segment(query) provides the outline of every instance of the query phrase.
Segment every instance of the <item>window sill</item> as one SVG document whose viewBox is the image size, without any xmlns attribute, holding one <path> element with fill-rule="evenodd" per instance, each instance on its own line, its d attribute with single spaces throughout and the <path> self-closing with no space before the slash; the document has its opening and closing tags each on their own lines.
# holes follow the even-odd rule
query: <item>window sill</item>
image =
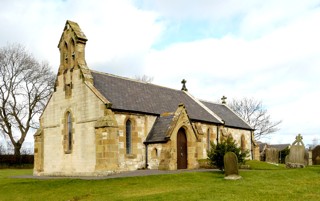
<svg viewBox="0 0 320 201">
<path fill-rule="evenodd" d="M 133 159 L 137 158 L 137 155 L 135 154 L 126 154 L 126 156 L 125 154 L 126 158 Z"/>
<path fill-rule="evenodd" d="M 66 151 L 65 150 L 65 154 L 71 154 L 73 152 L 70 150 Z"/>
</svg>

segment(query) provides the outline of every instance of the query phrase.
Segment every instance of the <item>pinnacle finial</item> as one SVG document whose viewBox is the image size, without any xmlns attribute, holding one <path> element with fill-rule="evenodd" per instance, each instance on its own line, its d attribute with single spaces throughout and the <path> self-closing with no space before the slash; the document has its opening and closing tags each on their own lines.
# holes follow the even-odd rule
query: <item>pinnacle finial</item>
<svg viewBox="0 0 320 201">
<path fill-rule="evenodd" d="M 184 78 L 181 82 L 183 85 L 181 90 L 185 91 L 189 91 L 188 90 L 186 87 L 186 82 L 187 82 Z"/>
</svg>

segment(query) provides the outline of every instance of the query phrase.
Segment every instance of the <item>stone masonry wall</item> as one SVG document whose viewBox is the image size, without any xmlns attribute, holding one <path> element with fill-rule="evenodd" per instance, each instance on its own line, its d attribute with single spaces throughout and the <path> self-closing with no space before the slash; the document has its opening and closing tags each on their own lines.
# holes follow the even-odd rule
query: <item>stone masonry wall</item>
<svg viewBox="0 0 320 201">
<path fill-rule="evenodd" d="M 241 148 L 249 151 L 249 154 L 248 159 L 250 158 L 251 160 L 252 156 L 251 149 L 252 149 L 251 140 L 251 131 L 239 129 L 226 127 L 220 127 L 219 139 L 219 143 L 223 138 L 225 138 L 229 135 L 231 135 L 238 145 Z"/>
<path fill-rule="evenodd" d="M 210 142 L 212 142 L 215 144 L 216 144 L 217 136 L 217 127 L 216 125 L 208 124 L 197 122 L 198 123 L 193 123 L 194 127 L 197 132 L 198 137 L 199 139 L 199 143 L 197 143 L 197 159 L 206 159 L 207 157 L 207 152 L 209 148 L 210 150 Z"/>
<path fill-rule="evenodd" d="M 115 117 L 117 121 L 118 126 L 119 144 L 119 167 L 121 171 L 131 170 L 135 170 L 140 169 L 145 167 L 145 161 L 146 163 L 145 154 L 145 145 L 143 144 L 154 123 L 156 119 L 156 116 L 146 115 L 135 114 L 121 113 L 116 113 Z M 129 119 L 132 123 L 132 154 L 126 154 L 126 135 L 125 137 L 126 129 L 126 121 Z"/>
<path fill-rule="evenodd" d="M 43 130 L 43 140 L 44 144 L 43 151 L 43 172 L 40 174 L 49 175 L 91 175 L 95 169 L 96 158 L 95 135 L 94 127 L 97 119 L 104 115 L 105 106 L 90 89 L 86 86 L 81 78 L 80 70 L 73 70 L 73 72 L 69 71 L 63 75 L 59 75 L 56 90 L 53 94 L 41 118 L 41 126 Z M 66 111 L 70 111 L 73 117 L 72 124 L 74 130 L 73 132 L 72 149 L 71 153 L 67 154 L 64 152 L 63 141 L 65 126 L 65 117 Z M 64 76 L 72 78 L 72 92 L 70 97 L 66 97 L 66 93 L 64 89 Z"/>
</svg>

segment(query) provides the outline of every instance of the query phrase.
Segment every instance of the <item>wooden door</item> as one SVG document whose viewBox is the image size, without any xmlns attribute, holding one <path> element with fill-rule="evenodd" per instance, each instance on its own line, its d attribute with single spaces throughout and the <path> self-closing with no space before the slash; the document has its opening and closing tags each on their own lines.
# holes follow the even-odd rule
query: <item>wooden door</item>
<svg viewBox="0 0 320 201">
<path fill-rule="evenodd" d="M 177 169 L 186 169 L 187 167 L 187 140 L 186 135 L 184 129 L 181 128 L 178 132 L 177 135 Z"/>
</svg>

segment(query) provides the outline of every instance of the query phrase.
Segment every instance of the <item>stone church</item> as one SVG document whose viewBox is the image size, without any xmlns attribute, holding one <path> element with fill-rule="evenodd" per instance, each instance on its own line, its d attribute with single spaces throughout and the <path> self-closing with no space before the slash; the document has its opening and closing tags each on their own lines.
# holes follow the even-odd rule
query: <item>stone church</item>
<svg viewBox="0 0 320 201">
<path fill-rule="evenodd" d="M 34 175 L 71 176 L 93 176 L 106 175 L 117 172 L 134 170 L 146 168 L 151 169 L 171 170 L 182 169 L 194 169 L 199 167 L 199 159 L 207 159 L 207 151 L 210 147 L 210 141 L 216 143 L 227 136 L 231 135 L 243 150 L 250 150 L 249 159 L 252 159 L 255 145 L 253 139 L 253 129 L 230 109 L 227 105 L 204 101 L 195 98 L 188 92 L 184 82 L 181 90 L 172 89 L 106 73 L 90 70 L 85 60 L 85 47 L 87 39 L 76 22 L 67 21 L 58 45 L 60 53 L 60 64 L 56 79 L 54 90 L 40 118 L 40 127 L 34 135 L 35 141 L 35 154 Z"/>
</svg>

